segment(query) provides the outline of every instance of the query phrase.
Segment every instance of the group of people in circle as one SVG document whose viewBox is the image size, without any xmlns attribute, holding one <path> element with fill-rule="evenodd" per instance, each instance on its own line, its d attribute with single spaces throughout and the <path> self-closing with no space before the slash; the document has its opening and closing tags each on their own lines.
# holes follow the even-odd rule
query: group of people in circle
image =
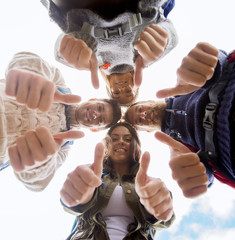
<svg viewBox="0 0 235 240">
<path fill-rule="evenodd" d="M 55 44 L 55 56 L 58 61 L 76 69 L 90 71 L 93 88 L 99 88 L 98 71 L 104 79 L 109 98 L 93 99 L 79 104 L 82 98 L 73 94 L 67 86 L 59 69 L 52 66 L 36 54 L 29 52 L 17 52 L 7 67 L 5 79 L 1 79 L 1 116 L 1 147 L 0 152 L 1 169 L 11 165 L 17 178 L 31 191 L 42 191 L 47 187 L 59 167 L 64 163 L 74 140 L 85 137 L 80 128 L 88 128 L 94 131 L 108 129 L 106 137 L 96 145 L 93 163 L 79 166 L 67 176 L 60 192 L 62 205 L 65 210 L 76 215 L 76 219 L 72 232 L 67 239 L 109 239 L 113 240 L 126 239 L 153 239 L 156 231 L 170 227 L 175 218 L 172 193 L 159 178 L 147 176 L 150 156 L 148 152 L 142 153 L 138 131 L 156 131 L 155 138 L 169 146 L 171 151 L 170 167 L 174 178 L 185 197 L 191 198 L 203 195 L 212 184 L 214 178 L 235 188 L 234 140 L 235 105 L 234 100 L 235 80 L 233 76 L 235 55 L 225 53 L 208 43 L 200 42 L 184 57 L 177 71 L 177 82 L 174 87 L 157 91 L 158 100 L 137 102 L 139 89 L 142 83 L 143 70 L 169 53 L 177 44 L 177 35 L 173 25 L 167 16 L 175 4 L 174 0 L 121 0 L 117 1 L 99 0 L 87 1 L 41 0 L 47 9 L 50 17 L 63 31 Z M 207 115 L 214 95 L 211 90 L 224 78 L 225 71 L 229 73 L 223 87 L 217 91 L 220 101 L 212 115 Z M 209 130 L 214 134 L 212 146 L 216 145 L 216 152 L 208 148 L 208 125 L 216 121 L 215 127 Z M 127 108 L 122 115 L 122 107 Z"/>
</svg>

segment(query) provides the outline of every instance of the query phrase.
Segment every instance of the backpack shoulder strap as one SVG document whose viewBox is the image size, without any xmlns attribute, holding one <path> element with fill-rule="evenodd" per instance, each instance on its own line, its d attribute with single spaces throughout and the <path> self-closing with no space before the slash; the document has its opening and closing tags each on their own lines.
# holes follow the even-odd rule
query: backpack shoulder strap
<svg viewBox="0 0 235 240">
<path fill-rule="evenodd" d="M 214 143 L 214 134 L 215 118 L 218 108 L 220 104 L 220 100 L 219 98 L 220 94 L 225 88 L 229 80 L 231 73 L 235 67 L 235 50 L 233 50 L 227 57 L 227 59 L 224 65 L 223 70 L 221 77 L 221 79 L 217 82 L 216 82 L 209 92 L 209 97 L 210 101 L 207 105 L 205 111 L 205 115 L 203 121 L 203 126 L 205 130 L 205 151 L 209 156 L 214 163 L 216 163 L 217 156 Z"/>
<path fill-rule="evenodd" d="M 168 0 L 164 5 L 165 6 L 162 6 L 163 11 L 164 9 L 164 16 L 166 19 L 168 15 L 174 7 L 175 5 L 175 0 Z"/>
</svg>

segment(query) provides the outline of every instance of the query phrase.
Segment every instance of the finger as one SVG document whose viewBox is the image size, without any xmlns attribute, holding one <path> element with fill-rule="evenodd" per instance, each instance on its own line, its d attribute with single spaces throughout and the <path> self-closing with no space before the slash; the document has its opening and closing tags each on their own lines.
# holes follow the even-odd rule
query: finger
<svg viewBox="0 0 235 240">
<path fill-rule="evenodd" d="M 136 58 L 135 65 L 134 81 L 135 86 L 139 87 L 141 85 L 143 76 L 143 71 L 144 67 L 142 58 L 143 57 L 139 56 Z"/>
<path fill-rule="evenodd" d="M 166 210 L 164 211 L 162 211 L 162 213 L 155 216 L 158 220 L 165 221 L 171 220 L 169 219 L 172 217 L 173 213 L 173 207 L 171 204 L 170 206 L 168 205 L 171 201 L 172 200 L 167 200 L 166 203 L 162 203 L 163 207 L 162 205 L 162 210 Z"/>
<path fill-rule="evenodd" d="M 150 32 L 151 34 L 155 39 L 155 40 L 159 41 L 160 40 L 159 35 L 160 35 L 162 40 L 161 45 L 162 45 L 166 44 L 166 40 L 164 40 L 168 38 L 168 33 L 165 29 L 161 27 L 157 24 L 151 24 L 147 29 L 147 31 L 150 30 L 152 31 Z"/>
<path fill-rule="evenodd" d="M 145 152 L 142 157 L 141 159 L 140 166 L 138 172 L 136 176 L 136 180 L 137 182 L 140 186 L 144 186 L 146 182 L 147 177 L 147 173 L 150 162 L 150 154 L 147 152 Z"/>
<path fill-rule="evenodd" d="M 28 92 L 27 103 L 26 101 L 27 107 L 28 107 L 32 109 L 36 109 L 38 107 L 41 96 L 43 85 L 44 82 L 45 84 L 45 80 L 43 79 L 39 76 L 35 76 L 35 77 L 30 79 L 33 80 L 30 83 L 28 87 Z"/>
<path fill-rule="evenodd" d="M 16 95 L 16 101 L 22 104 L 25 104 L 27 101 L 30 85 L 30 79 L 28 78 L 34 78 L 34 76 L 30 76 L 26 74 L 23 73 L 22 75 L 18 75 L 18 79 Z"/>
<path fill-rule="evenodd" d="M 17 70 L 13 70 L 15 69 L 9 71 L 6 77 L 6 87 L 5 89 L 6 95 L 11 96 L 16 96 L 16 94 L 18 86 L 18 75 L 21 74 L 21 71 Z"/>
<path fill-rule="evenodd" d="M 65 35 L 62 39 L 60 43 L 60 47 L 59 51 L 61 55 L 62 55 L 64 59 L 68 61 L 70 58 L 71 53 L 74 43 L 74 37 L 70 35 Z"/>
<path fill-rule="evenodd" d="M 70 207 L 71 207 L 75 206 L 79 204 L 76 200 L 71 197 L 69 193 L 67 193 L 63 188 L 60 192 L 62 202 L 66 205 Z"/>
<path fill-rule="evenodd" d="M 207 185 L 201 185 L 203 186 L 199 186 L 184 192 L 183 193 L 186 198 L 194 198 L 199 196 L 207 192 L 207 187 L 208 189 Z"/>
<path fill-rule="evenodd" d="M 96 146 L 95 150 L 94 159 L 94 163 L 92 165 L 94 172 L 97 175 L 95 176 L 101 177 L 103 168 L 103 164 L 104 152 L 104 145 L 102 143 L 98 143 Z"/>
<path fill-rule="evenodd" d="M 70 131 L 63 132 L 59 133 L 53 135 L 53 137 L 57 144 L 61 146 L 63 144 L 67 141 L 82 138 L 84 137 L 84 133 L 81 131 L 70 130 Z"/>
<path fill-rule="evenodd" d="M 90 68 L 90 61 L 92 54 L 92 50 L 87 46 L 83 48 L 82 49 L 79 55 L 79 59 L 77 60 L 78 62 L 76 66 L 79 70 L 89 70 Z"/>
<path fill-rule="evenodd" d="M 200 162 L 198 156 L 195 154 L 196 159 L 194 159 L 192 154 L 185 154 L 185 155 L 175 159 L 169 163 L 171 168 L 175 170 L 172 172 L 172 176 L 174 180 L 181 180 L 194 177 L 199 176 L 206 174 L 206 169 L 203 163 Z"/>
<path fill-rule="evenodd" d="M 48 111 L 50 108 L 54 98 L 55 88 L 55 84 L 51 82 L 47 81 L 44 85 L 44 86 L 41 93 L 40 100 L 38 105 L 38 109 L 44 112 Z"/>
<path fill-rule="evenodd" d="M 101 182 L 101 178 L 94 173 L 93 167 L 92 165 L 88 165 L 86 166 L 78 166 L 75 170 L 76 174 L 80 177 L 83 182 L 90 187 L 92 187 L 92 188 L 100 186 Z"/>
<path fill-rule="evenodd" d="M 218 58 L 219 54 L 219 50 L 217 48 L 210 44 L 206 42 L 201 42 L 197 44 L 196 47 L 197 48 L 201 49 L 204 52 L 214 56 L 217 58 Z M 207 59 L 204 61 L 207 62 L 206 60 L 209 60 Z M 213 64 L 212 67 L 214 64 L 213 62 Z"/>
<path fill-rule="evenodd" d="M 177 79 L 180 84 L 183 82 L 187 83 L 188 84 L 192 84 L 200 87 L 204 85 L 206 81 L 212 77 L 214 73 L 214 68 L 215 66 L 212 67 L 210 66 L 206 63 L 201 62 L 192 57 L 188 56 L 186 56 L 183 60 L 181 65 L 177 70 Z"/>
<path fill-rule="evenodd" d="M 159 98 L 165 98 L 173 96 L 183 95 L 188 94 L 192 92 L 193 92 L 199 88 L 199 87 L 191 85 L 177 85 L 176 87 L 172 88 L 170 88 L 162 89 L 156 92 L 156 97 Z"/>
<path fill-rule="evenodd" d="M 64 94 L 62 93 L 58 90 L 56 90 L 54 96 L 54 102 L 56 102 L 70 105 L 71 104 L 75 104 L 80 102 L 81 101 L 81 97 L 77 95 L 71 94 Z"/>
<path fill-rule="evenodd" d="M 40 143 L 42 148 L 45 152 L 47 155 L 51 155 L 55 153 L 57 151 L 57 147 L 53 137 L 49 130 L 47 128 L 43 127 L 39 126 L 41 127 L 37 127 L 35 131 L 37 137 Z"/>
<path fill-rule="evenodd" d="M 35 164 L 33 159 L 32 156 L 31 152 L 27 143 L 25 136 L 21 136 L 16 139 L 16 143 L 20 160 L 21 160 L 21 164 L 25 167 L 24 168 L 28 167 L 32 167 Z"/>
<path fill-rule="evenodd" d="M 24 167 L 21 161 L 19 153 L 16 145 L 13 145 L 8 148 L 8 152 L 10 164 L 14 170 L 14 171 L 18 172 L 22 172 L 24 169 Z"/>
<path fill-rule="evenodd" d="M 37 136 L 36 132 L 32 130 L 28 130 L 25 135 L 27 143 L 29 147 L 29 149 L 32 155 L 33 160 L 35 161 L 42 162 L 46 160 L 47 156 L 46 152 Z"/>
<path fill-rule="evenodd" d="M 84 133 L 81 131 L 73 130 L 69 130 L 71 131 L 62 132 L 55 134 L 53 134 L 54 139 L 62 139 L 71 140 L 78 139 L 84 137 Z"/>
<path fill-rule="evenodd" d="M 74 184 L 68 179 L 67 178 L 65 182 L 64 183 L 63 188 L 68 194 L 69 192 L 70 197 L 78 202 L 81 200 L 82 194 L 77 188 L 75 188 Z"/>
<path fill-rule="evenodd" d="M 156 132 L 155 134 L 155 138 L 159 141 L 167 145 L 173 150 L 178 150 L 179 152 L 186 153 L 190 152 L 190 150 L 185 146 L 181 143 L 173 139 L 173 138 L 162 132 Z"/>
<path fill-rule="evenodd" d="M 181 181 L 177 181 L 177 182 L 179 186 L 183 192 L 185 194 L 189 193 L 195 188 L 199 188 L 203 186 L 203 190 L 204 189 L 205 185 L 207 189 L 208 178 L 206 174 L 199 176 L 186 179 L 185 179 Z"/>
<path fill-rule="evenodd" d="M 157 60 L 158 56 L 155 55 L 152 51 L 147 43 L 143 40 L 140 40 L 135 43 L 134 47 L 138 52 L 141 57 L 142 57 L 144 66 L 146 66 L 153 62 L 155 62 Z"/>
<path fill-rule="evenodd" d="M 90 66 L 91 78 L 92 84 L 95 89 L 98 89 L 99 88 L 99 84 L 98 69 L 98 62 L 94 53 L 93 52 L 90 62 Z"/>
</svg>

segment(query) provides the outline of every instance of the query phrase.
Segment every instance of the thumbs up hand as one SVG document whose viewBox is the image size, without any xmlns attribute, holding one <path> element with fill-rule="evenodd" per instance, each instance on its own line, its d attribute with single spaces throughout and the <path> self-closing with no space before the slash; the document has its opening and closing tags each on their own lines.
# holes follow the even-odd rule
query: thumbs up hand
<svg viewBox="0 0 235 240">
<path fill-rule="evenodd" d="M 62 201 L 68 206 L 71 207 L 89 202 L 92 198 L 93 195 L 96 188 L 101 185 L 101 178 L 103 166 L 104 148 L 103 143 L 98 143 L 95 149 L 94 160 L 93 164 L 82 165 L 77 167 L 73 172 L 69 173 L 60 193 Z"/>
<path fill-rule="evenodd" d="M 167 189 L 165 185 L 160 179 L 156 178 L 149 177 L 147 174 L 148 167 L 150 162 L 150 156 L 148 152 L 145 152 L 142 157 L 139 170 L 136 176 L 135 184 L 135 188 L 137 193 L 140 198 L 140 202 L 142 203 L 146 210 L 156 218 L 159 220 L 166 221 L 170 219 L 172 217 L 173 211 L 172 201 L 169 190 Z"/>
<path fill-rule="evenodd" d="M 8 151 L 10 163 L 14 170 L 14 171 L 19 172 L 41 166 L 53 156 L 59 149 L 62 144 L 69 140 L 74 139 L 82 138 L 84 136 L 83 132 L 77 131 L 71 131 L 63 132 L 58 134 L 52 135 L 47 128 L 40 126 L 34 130 L 30 130 L 26 132 L 26 134 L 21 136 L 16 139 L 16 144 L 9 147 Z"/>
<path fill-rule="evenodd" d="M 29 71 L 13 69 L 8 72 L 6 79 L 6 87 L 5 91 L 8 96 L 15 97 L 17 102 L 24 104 L 31 109 L 38 109 L 44 112 L 48 110 L 53 102 L 57 102 L 67 104 L 72 104 L 80 102 L 82 100 L 79 96 L 71 94 L 63 94 L 58 90 L 56 88 L 54 83 L 50 81 L 35 73 Z"/>
<path fill-rule="evenodd" d="M 208 80 L 213 76 L 216 65 L 217 65 L 219 52 L 217 48 L 207 43 L 201 42 L 196 45 L 183 60 L 181 66 L 177 70 L 177 82 L 176 87 L 159 90 L 156 94 L 158 98 L 164 98 L 172 96 L 188 94 L 198 89 L 203 86 L 206 82 Z"/>
<path fill-rule="evenodd" d="M 155 137 L 161 142 L 169 146 L 171 150 L 171 158 L 169 164 L 172 171 L 172 176 L 174 180 L 176 180 L 183 193 L 185 197 L 189 198 L 193 198 L 198 196 L 206 192 L 207 188 L 208 178 L 206 173 L 206 169 L 203 163 L 200 162 L 198 155 L 192 152 L 185 146 L 181 143 L 175 140 L 169 136 L 161 132 L 156 132 Z"/>
<path fill-rule="evenodd" d="M 71 35 L 64 35 L 60 43 L 60 47 L 59 51 L 62 57 L 72 66 L 78 69 L 79 70 L 89 70 L 91 73 L 91 78 L 92 84 L 95 89 L 99 88 L 98 67 L 98 62 L 96 56 L 92 50 L 92 49 L 88 47 L 86 43 L 82 40 L 78 39 Z"/>
</svg>

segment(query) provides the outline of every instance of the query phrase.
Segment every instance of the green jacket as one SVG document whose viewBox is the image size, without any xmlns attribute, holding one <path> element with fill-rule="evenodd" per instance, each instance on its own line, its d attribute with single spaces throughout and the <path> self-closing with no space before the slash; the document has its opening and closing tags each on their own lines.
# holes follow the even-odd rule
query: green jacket
<svg viewBox="0 0 235 240">
<path fill-rule="evenodd" d="M 167 228 L 171 225 L 175 218 L 174 214 L 169 221 L 165 222 L 158 220 L 146 211 L 143 205 L 140 203 L 139 198 L 135 190 L 135 177 L 139 167 L 139 163 L 135 163 L 131 169 L 130 174 L 124 175 L 120 179 L 115 170 L 110 167 L 105 163 L 102 178 L 103 184 L 95 190 L 93 198 L 89 203 L 69 208 L 64 206 L 65 210 L 73 214 L 77 215 L 77 223 L 68 239 L 75 240 L 79 239 L 100 240 L 110 240 L 106 228 L 106 224 L 101 212 L 106 207 L 113 192 L 118 183 L 120 182 L 124 192 L 127 204 L 132 211 L 135 217 L 135 222 L 131 224 L 127 227 L 129 233 L 125 237 L 123 240 L 145 240 L 143 239 L 151 240 L 157 230 Z"/>
</svg>

